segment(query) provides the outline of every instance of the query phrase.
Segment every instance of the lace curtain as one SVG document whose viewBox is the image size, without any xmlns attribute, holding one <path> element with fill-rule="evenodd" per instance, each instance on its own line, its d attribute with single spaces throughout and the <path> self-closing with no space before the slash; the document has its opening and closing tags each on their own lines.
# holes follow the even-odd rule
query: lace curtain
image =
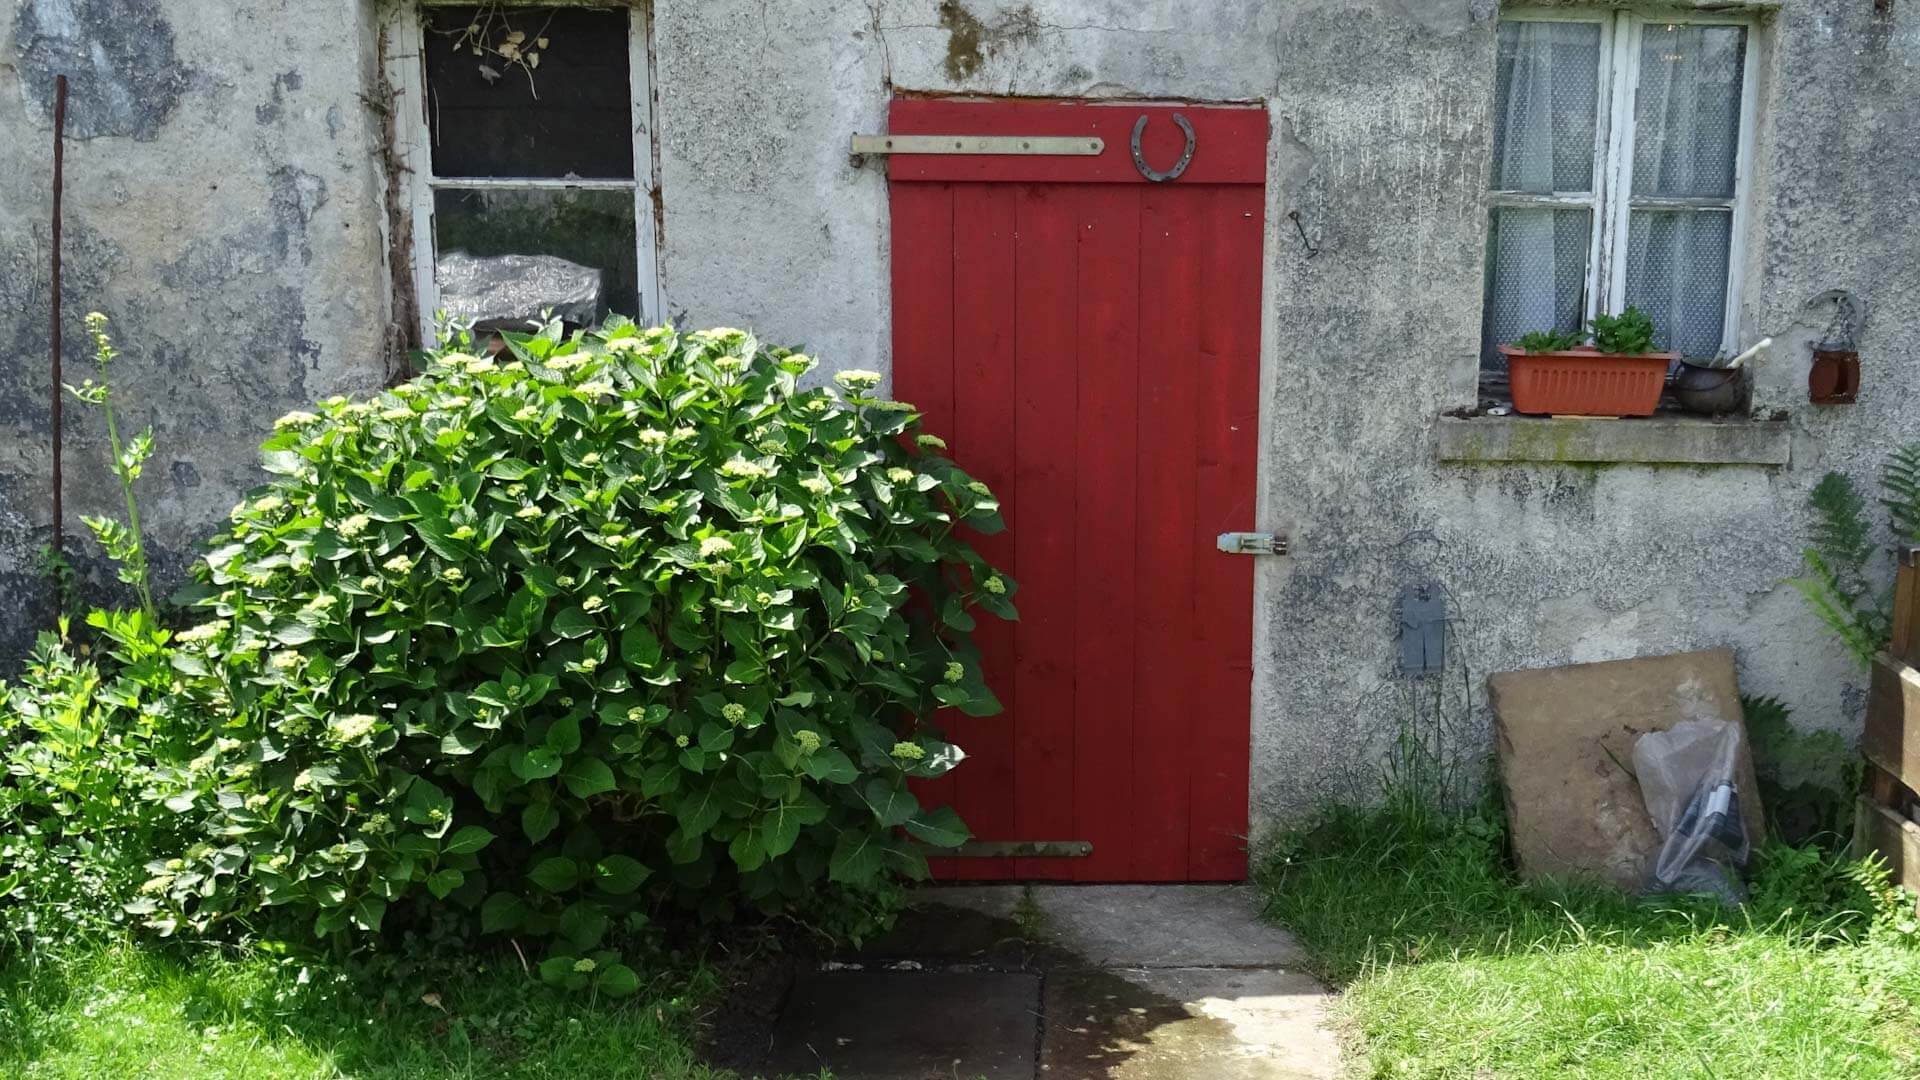
<svg viewBox="0 0 1920 1080">
<path fill-rule="evenodd" d="M 1599 93 L 1598 67 L 1603 27 L 1593 22 L 1505 22 L 1499 28 L 1493 181 L 1494 190 L 1544 194 L 1592 193 Z M 1582 324 L 1593 209 L 1496 207 L 1490 224 L 1484 358 L 1491 367 L 1505 366 L 1493 346 L 1513 341 L 1528 331 L 1551 328 L 1574 330 Z"/>
</svg>

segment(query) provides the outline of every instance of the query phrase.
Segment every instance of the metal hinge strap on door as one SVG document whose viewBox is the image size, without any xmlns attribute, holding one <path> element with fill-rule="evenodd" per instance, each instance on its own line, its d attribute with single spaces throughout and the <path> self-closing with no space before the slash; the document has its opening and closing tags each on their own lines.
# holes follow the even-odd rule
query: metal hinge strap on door
<svg viewBox="0 0 1920 1080">
<path fill-rule="evenodd" d="M 851 152 L 856 155 L 892 155 L 897 154 L 952 155 L 1073 156 L 1097 156 L 1104 151 L 1104 141 L 1098 137 L 1075 136 L 901 135 L 856 135 L 851 139 Z"/>
</svg>

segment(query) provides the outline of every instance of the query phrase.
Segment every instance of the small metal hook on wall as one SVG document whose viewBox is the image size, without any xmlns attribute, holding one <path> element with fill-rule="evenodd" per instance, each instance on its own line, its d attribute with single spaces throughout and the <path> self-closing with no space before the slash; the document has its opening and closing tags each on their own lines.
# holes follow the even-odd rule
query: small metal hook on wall
<svg viewBox="0 0 1920 1080">
<path fill-rule="evenodd" d="M 1311 259 L 1320 253 L 1320 249 L 1314 245 L 1307 235 L 1302 224 L 1300 212 L 1296 209 L 1288 211 L 1287 216 L 1295 225 L 1306 252 L 1305 259 Z"/>
</svg>

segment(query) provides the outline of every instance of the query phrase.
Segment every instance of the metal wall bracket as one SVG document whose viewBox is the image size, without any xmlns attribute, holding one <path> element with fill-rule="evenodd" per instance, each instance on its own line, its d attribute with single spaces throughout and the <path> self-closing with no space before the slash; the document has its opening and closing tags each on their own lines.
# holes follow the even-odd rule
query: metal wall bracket
<svg viewBox="0 0 1920 1080">
<path fill-rule="evenodd" d="M 1097 156 L 1104 151 L 1104 141 L 1098 137 L 1073 136 L 888 135 L 856 135 L 851 139 L 851 152 L 857 155 L 925 154 L 944 155 Z"/>
<path fill-rule="evenodd" d="M 1242 532 L 1229 532 L 1218 535 L 1216 545 L 1219 551 L 1231 554 L 1266 555 L 1289 555 L 1289 539 L 1282 534 Z"/>
</svg>

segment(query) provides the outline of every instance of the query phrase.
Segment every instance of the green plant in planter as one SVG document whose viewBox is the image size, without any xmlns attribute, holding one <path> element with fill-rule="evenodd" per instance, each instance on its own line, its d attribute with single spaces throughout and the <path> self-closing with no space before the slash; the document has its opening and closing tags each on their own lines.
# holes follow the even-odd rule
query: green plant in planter
<svg viewBox="0 0 1920 1080">
<path fill-rule="evenodd" d="M 1566 331 L 1554 329 L 1532 331 L 1520 337 L 1514 345 L 1528 354 L 1538 354 L 1571 350 L 1585 343 L 1585 335 L 1575 331 Z"/>
<path fill-rule="evenodd" d="M 968 639 L 976 608 L 1012 619 L 1014 583 L 985 562 L 959 534 L 1002 528 L 994 496 L 944 456 L 909 406 L 874 397 L 878 374 L 842 371 L 836 389 L 799 386 L 814 360 L 728 329 L 687 334 L 617 322 L 594 334 L 511 335 L 499 360 L 442 350 L 421 377 L 366 402 L 337 398 L 281 419 L 263 457 L 273 480 L 240 505 L 201 568 L 203 623 L 186 633 L 180 665 L 213 681 L 225 703 L 170 805 L 205 818 L 207 841 L 155 867 L 147 915 L 164 929 L 258 921 L 286 911 L 336 940 L 427 920 L 550 941 L 549 981 L 619 993 L 634 977 L 605 946 L 611 929 L 639 927 L 662 902 L 721 917 L 740 907 L 818 914 L 826 896 L 853 904 L 926 867 L 917 845 L 956 846 L 969 834 L 952 810 L 921 808 L 907 782 L 942 775 L 963 757 L 924 720 L 942 706 L 981 716 L 999 710 Z"/>
<path fill-rule="evenodd" d="M 1597 315 L 1590 324 L 1594 347 L 1601 353 L 1617 355 L 1643 355 L 1655 351 L 1655 327 L 1649 315 L 1635 307 L 1630 306 L 1617 315 Z"/>
</svg>

